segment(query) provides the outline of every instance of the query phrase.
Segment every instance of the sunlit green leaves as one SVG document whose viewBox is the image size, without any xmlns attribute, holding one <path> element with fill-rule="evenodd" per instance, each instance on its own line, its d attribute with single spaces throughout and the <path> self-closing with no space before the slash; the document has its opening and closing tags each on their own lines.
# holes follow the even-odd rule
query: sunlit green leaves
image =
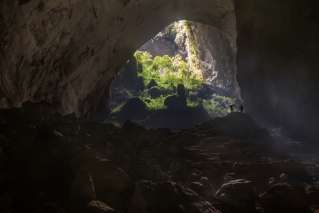
<svg viewBox="0 0 319 213">
<path fill-rule="evenodd" d="M 167 89 L 169 89 L 173 87 L 176 88 L 178 84 L 183 84 L 186 88 L 190 90 L 195 89 L 199 87 L 203 84 L 202 80 L 197 78 L 197 75 L 194 74 L 190 68 L 187 62 L 178 54 L 176 56 L 172 57 L 166 55 L 162 56 L 157 56 L 153 58 L 148 52 L 138 51 L 134 55 L 138 65 L 138 72 L 140 76 L 144 78 L 144 84 L 147 85 L 152 79 L 156 82 L 158 86 Z"/>
</svg>

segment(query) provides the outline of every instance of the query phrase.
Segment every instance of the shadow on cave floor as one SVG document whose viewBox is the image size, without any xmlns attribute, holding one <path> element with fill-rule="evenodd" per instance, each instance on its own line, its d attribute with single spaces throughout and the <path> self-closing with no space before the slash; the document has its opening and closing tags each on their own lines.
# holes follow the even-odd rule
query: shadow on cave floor
<svg viewBox="0 0 319 213">
<path fill-rule="evenodd" d="M 69 212 L 90 212 L 169 213 L 183 212 L 192 213 L 216 212 L 237 213 L 263 212 L 267 213 L 286 212 L 312 212 L 319 207 L 319 186 L 318 182 L 319 172 L 319 157 L 307 152 L 307 144 L 284 143 L 279 136 L 274 137 L 255 123 L 248 115 L 236 112 L 225 117 L 208 121 L 190 129 L 175 131 L 167 129 L 157 129 L 147 130 L 140 126 L 127 121 L 121 129 L 112 125 L 86 121 L 77 119 L 72 116 L 60 116 L 52 113 L 41 106 L 27 105 L 20 109 L 2 110 L 0 116 L 0 212 L 52 212 L 56 213 Z"/>
</svg>

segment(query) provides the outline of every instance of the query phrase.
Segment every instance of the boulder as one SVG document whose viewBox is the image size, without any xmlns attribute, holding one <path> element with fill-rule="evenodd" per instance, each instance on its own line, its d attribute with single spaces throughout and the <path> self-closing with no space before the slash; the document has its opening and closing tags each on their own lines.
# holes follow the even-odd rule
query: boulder
<svg viewBox="0 0 319 213">
<path fill-rule="evenodd" d="M 227 183 L 223 184 L 220 189 L 216 192 L 216 197 L 221 203 L 221 208 L 222 212 L 236 212 L 249 213 L 256 212 L 256 197 L 257 197 L 251 181 L 242 179 L 238 179 L 236 180 L 232 180 Z"/>
<path fill-rule="evenodd" d="M 96 150 L 92 149 L 88 149 L 83 151 L 75 160 L 81 168 L 74 168 L 74 170 L 78 169 L 75 176 L 72 186 L 71 197 L 75 202 L 75 204 L 80 202 L 87 203 L 93 200 L 98 200 L 109 204 L 118 209 L 124 204 L 126 197 L 130 190 L 131 186 L 131 181 L 129 177 L 125 171 L 106 159 L 101 158 L 97 158 L 96 154 Z"/>
</svg>

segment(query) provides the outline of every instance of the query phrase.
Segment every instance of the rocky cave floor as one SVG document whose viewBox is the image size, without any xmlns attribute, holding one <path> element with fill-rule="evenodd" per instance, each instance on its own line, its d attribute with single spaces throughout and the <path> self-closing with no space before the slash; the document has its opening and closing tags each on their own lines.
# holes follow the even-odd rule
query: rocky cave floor
<svg viewBox="0 0 319 213">
<path fill-rule="evenodd" d="M 239 213 L 262 212 L 268 213 L 283 212 L 316 212 L 319 206 L 319 159 L 314 150 L 319 150 L 307 145 L 285 141 L 278 137 L 274 138 L 266 131 L 258 127 L 246 114 L 234 113 L 222 118 L 204 123 L 192 129 L 173 131 L 167 129 L 147 130 L 127 121 L 122 129 L 109 125 L 79 120 L 71 116 L 63 117 L 51 114 L 43 108 L 32 106 L 25 106 L 24 108 L 0 111 L 0 212 L 8 213 L 23 212 L 47 212 L 51 213 L 78 212 L 90 212 L 95 213 L 112 212 L 145 213 L 197 213 L 234 212 Z"/>
</svg>

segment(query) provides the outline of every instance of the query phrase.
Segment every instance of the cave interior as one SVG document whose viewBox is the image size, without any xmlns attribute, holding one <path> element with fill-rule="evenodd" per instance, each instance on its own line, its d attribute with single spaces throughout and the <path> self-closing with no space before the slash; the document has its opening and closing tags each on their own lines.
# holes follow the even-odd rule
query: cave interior
<svg viewBox="0 0 319 213">
<path fill-rule="evenodd" d="M 48 213 L 104 213 L 108 212 L 127 213 L 292 213 L 319 213 L 319 130 L 319 71 L 319 17 L 317 10 L 319 3 L 315 0 L 155 0 L 46 0 L 2 0 L 0 6 L 0 212 L 9 213 L 27 212 Z"/>
</svg>

